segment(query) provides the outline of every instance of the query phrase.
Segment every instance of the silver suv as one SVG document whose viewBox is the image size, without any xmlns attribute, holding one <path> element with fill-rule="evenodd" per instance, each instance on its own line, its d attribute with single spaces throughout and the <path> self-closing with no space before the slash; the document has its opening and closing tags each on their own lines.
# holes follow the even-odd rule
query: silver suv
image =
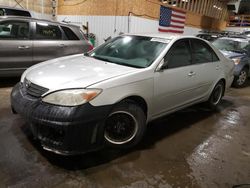
<svg viewBox="0 0 250 188">
<path fill-rule="evenodd" d="M 25 17 L 0 17 L 0 77 L 11 76 L 15 76 L 19 75 L 26 69 L 32 65 L 41 62 L 51 59 L 63 56 L 82 53 L 86 52 L 92 48 L 92 47 L 85 38 L 79 27 L 77 26 L 51 21 Z"/>
</svg>

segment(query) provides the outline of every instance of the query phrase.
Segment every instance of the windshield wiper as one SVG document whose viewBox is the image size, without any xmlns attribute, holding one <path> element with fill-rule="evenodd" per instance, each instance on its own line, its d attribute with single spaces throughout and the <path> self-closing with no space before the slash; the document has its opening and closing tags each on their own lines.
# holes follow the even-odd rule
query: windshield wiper
<svg viewBox="0 0 250 188">
<path fill-rule="evenodd" d="M 241 54 L 245 53 L 244 50 L 230 50 L 230 51 L 238 53 L 243 53 Z"/>
<path fill-rule="evenodd" d="M 113 61 L 112 61 L 109 59 L 104 57 L 96 56 L 90 56 L 93 58 L 104 61 L 111 63 L 113 63 L 117 64 L 117 62 Z"/>
<path fill-rule="evenodd" d="M 145 68 L 140 66 L 127 63 L 122 63 L 110 60 L 110 59 L 104 57 L 96 56 L 90 56 L 96 59 L 104 61 L 115 64 L 120 65 L 132 67 L 137 68 Z"/>
<path fill-rule="evenodd" d="M 99 60 L 110 62 L 111 61 L 107 58 L 105 58 L 97 56 L 90 56 L 92 57 Z"/>
<path fill-rule="evenodd" d="M 114 63 L 116 64 L 126 66 L 137 68 L 146 68 L 144 67 L 143 67 L 136 65 L 125 63 Z"/>
</svg>

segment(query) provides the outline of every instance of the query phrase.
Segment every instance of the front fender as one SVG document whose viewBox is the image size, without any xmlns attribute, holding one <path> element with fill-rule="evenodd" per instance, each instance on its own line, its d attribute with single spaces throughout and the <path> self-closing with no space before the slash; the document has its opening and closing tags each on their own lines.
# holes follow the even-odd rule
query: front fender
<svg viewBox="0 0 250 188">
<path fill-rule="evenodd" d="M 120 85 L 116 85 L 115 87 L 105 88 L 101 94 L 90 102 L 91 105 L 96 106 L 110 105 L 115 104 L 126 98 L 133 96 L 138 96 L 144 99 L 147 104 L 148 109 L 148 113 L 149 115 L 152 108 L 152 101 L 154 90 L 153 83 L 154 85 L 153 78 L 146 78 L 148 79 L 141 80 L 134 82 L 129 83 Z"/>
</svg>

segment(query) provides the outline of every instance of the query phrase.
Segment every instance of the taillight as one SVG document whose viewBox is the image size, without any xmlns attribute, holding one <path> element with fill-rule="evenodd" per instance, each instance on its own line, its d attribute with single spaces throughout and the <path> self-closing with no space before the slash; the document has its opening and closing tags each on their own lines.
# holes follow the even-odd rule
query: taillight
<svg viewBox="0 0 250 188">
<path fill-rule="evenodd" d="M 89 45 L 88 50 L 89 51 L 93 50 L 94 49 L 93 45 L 92 45 L 88 42 Z"/>
</svg>

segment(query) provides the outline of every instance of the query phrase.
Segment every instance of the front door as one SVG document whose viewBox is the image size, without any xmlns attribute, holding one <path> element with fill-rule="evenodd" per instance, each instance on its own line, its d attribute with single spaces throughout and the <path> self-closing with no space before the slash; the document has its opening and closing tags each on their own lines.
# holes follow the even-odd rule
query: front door
<svg viewBox="0 0 250 188">
<path fill-rule="evenodd" d="M 30 23 L 25 21 L 11 21 L 7 20 L 0 23 L 0 69 L 1 73 L 0 74 L 3 74 L 8 73 L 8 75 L 15 74 L 18 72 L 22 72 L 32 64 L 32 42 L 30 39 Z"/>
<path fill-rule="evenodd" d="M 164 59 L 167 66 L 163 71 L 157 72 L 155 73 L 154 84 L 154 116 L 158 116 L 190 102 L 194 97 L 193 93 L 193 89 L 195 86 L 195 74 L 193 70 L 191 65 L 192 59 L 189 40 L 178 40 L 171 48 L 168 52 Z"/>
</svg>

